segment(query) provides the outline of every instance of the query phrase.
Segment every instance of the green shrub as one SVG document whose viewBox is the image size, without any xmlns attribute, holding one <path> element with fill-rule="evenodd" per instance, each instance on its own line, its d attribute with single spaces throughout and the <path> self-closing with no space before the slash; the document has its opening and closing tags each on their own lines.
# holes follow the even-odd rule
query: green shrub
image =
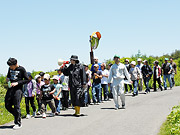
<svg viewBox="0 0 180 135">
<path fill-rule="evenodd" d="M 161 127 L 159 135 L 179 135 L 180 133 L 180 106 L 176 106 L 174 107 L 173 107 L 172 111 L 167 117 L 167 119 L 165 123 L 163 123 L 162 127 Z"/>
</svg>

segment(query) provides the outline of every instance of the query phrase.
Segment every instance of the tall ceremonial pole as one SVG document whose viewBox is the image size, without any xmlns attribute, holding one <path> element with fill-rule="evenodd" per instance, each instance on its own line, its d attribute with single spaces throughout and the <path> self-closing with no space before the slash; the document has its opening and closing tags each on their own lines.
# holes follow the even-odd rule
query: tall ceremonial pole
<svg viewBox="0 0 180 135">
<path fill-rule="evenodd" d="M 90 54 L 90 58 L 91 64 L 94 64 L 94 55 L 93 50 L 94 50 L 98 47 L 100 38 L 101 38 L 101 34 L 98 32 L 94 32 L 90 37 L 90 41 L 89 39 L 90 43 L 91 50 Z"/>
<path fill-rule="evenodd" d="M 93 49 L 91 43 L 91 35 L 90 37 L 90 48 L 91 46 L 90 58 L 91 64 L 94 64 L 94 56 Z"/>
</svg>

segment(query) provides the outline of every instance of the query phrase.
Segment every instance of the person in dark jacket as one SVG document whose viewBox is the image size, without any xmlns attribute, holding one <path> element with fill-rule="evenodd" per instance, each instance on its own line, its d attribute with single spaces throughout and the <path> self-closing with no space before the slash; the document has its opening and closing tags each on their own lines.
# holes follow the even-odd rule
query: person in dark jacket
<svg viewBox="0 0 180 135">
<path fill-rule="evenodd" d="M 20 66 L 17 64 L 17 60 L 14 58 L 9 58 L 9 61 L 8 59 L 7 63 L 9 67 L 9 68 L 6 80 L 8 83 L 8 87 L 9 87 L 6 93 L 5 100 L 5 106 L 8 111 L 13 115 L 15 120 L 14 119 L 15 127 L 14 125 L 13 129 L 18 129 L 22 127 L 21 120 L 21 112 L 20 105 L 23 93 L 22 91 L 23 85 L 29 82 L 27 74 L 25 69 L 23 68 L 25 67 Z"/>
<path fill-rule="evenodd" d="M 168 63 L 168 60 L 170 59 L 166 58 L 165 59 L 165 64 L 164 62 L 162 66 L 163 74 L 164 86 L 164 90 L 167 90 L 167 85 L 166 80 L 168 79 L 170 85 L 170 89 L 172 89 L 172 82 L 171 77 L 172 67 L 170 63 Z"/>
<path fill-rule="evenodd" d="M 149 66 L 147 59 L 146 61 L 145 59 L 144 64 L 142 68 L 142 71 L 144 83 L 146 87 L 146 92 L 145 90 L 146 93 L 150 92 L 149 83 L 149 79 L 150 81 L 153 71 L 152 73 L 152 69 L 150 65 Z"/>
<path fill-rule="evenodd" d="M 129 73 L 131 66 L 129 63 L 129 60 L 127 58 L 125 61 L 125 65 Z M 125 92 L 127 95 L 128 89 L 128 84 L 124 84 L 125 86 Z M 130 91 L 129 90 L 130 94 L 132 90 L 132 85 L 129 85 Z M 124 80 L 127 80 L 126 76 Z"/>
<path fill-rule="evenodd" d="M 67 67 L 64 67 L 64 68 L 63 72 L 65 76 L 69 76 L 69 85 L 71 97 L 72 106 L 73 105 L 75 109 L 75 114 L 73 115 L 77 116 L 80 116 L 80 107 L 84 106 L 84 90 L 86 86 L 85 87 L 86 83 L 86 73 L 84 67 L 79 63 L 78 56 L 74 55 L 72 55 L 70 59 L 71 64 Z"/>
</svg>

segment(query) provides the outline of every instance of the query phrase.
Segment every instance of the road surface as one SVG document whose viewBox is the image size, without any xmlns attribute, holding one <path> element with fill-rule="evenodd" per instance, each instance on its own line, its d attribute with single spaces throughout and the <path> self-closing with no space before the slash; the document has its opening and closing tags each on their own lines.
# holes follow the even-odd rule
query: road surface
<svg viewBox="0 0 180 135">
<path fill-rule="evenodd" d="M 12 129 L 13 122 L 0 126 L 0 135 L 54 135 L 58 134 L 65 135 L 157 135 L 162 124 L 166 119 L 167 115 L 171 112 L 173 106 L 178 105 L 180 101 L 180 87 L 176 87 L 171 90 L 152 92 L 149 94 L 144 94 L 141 91 L 138 97 L 132 97 L 130 93 L 126 95 L 126 109 L 114 110 L 114 104 L 113 100 L 105 102 L 99 105 L 90 105 L 87 109 L 87 107 L 81 109 L 82 116 L 78 118 L 73 116 L 74 110 L 70 109 L 67 111 L 61 111 L 61 116 L 49 117 L 45 119 L 40 118 L 42 117 L 27 119 L 22 120 L 23 127 L 17 131 Z"/>
</svg>

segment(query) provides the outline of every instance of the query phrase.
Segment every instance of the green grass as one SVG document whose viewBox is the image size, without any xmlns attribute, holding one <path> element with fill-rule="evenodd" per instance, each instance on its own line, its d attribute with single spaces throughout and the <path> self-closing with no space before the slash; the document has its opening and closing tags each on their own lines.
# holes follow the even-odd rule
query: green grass
<svg viewBox="0 0 180 135">
<path fill-rule="evenodd" d="M 167 120 L 165 121 L 161 127 L 159 134 L 160 135 L 180 135 L 180 105 L 178 106 L 173 107 L 172 112 L 167 116 Z"/>
</svg>

